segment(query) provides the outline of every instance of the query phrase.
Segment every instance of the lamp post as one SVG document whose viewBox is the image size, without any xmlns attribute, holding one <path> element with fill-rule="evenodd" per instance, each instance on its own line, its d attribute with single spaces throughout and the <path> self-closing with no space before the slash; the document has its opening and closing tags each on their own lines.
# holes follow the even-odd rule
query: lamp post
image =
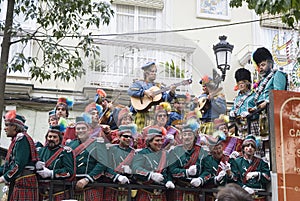
<svg viewBox="0 0 300 201">
<path fill-rule="evenodd" d="M 222 78 L 224 82 L 225 79 L 226 73 L 226 70 L 229 70 L 230 68 L 231 54 L 234 46 L 230 44 L 226 41 L 227 37 L 228 36 L 222 35 L 224 36 L 219 36 L 220 41 L 218 44 L 214 45 L 213 46 L 214 53 L 216 56 L 217 68 L 221 70 L 222 74 Z"/>
</svg>

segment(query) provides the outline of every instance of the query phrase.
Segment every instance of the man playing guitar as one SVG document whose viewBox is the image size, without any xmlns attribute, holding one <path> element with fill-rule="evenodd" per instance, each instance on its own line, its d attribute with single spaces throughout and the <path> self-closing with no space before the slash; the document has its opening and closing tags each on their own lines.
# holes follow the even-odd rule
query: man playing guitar
<svg viewBox="0 0 300 201">
<path fill-rule="evenodd" d="M 224 94 L 221 93 L 222 88 L 217 85 L 220 85 L 216 82 L 216 78 L 214 80 L 206 75 L 201 79 L 199 83 L 203 86 L 202 87 L 203 92 L 198 98 L 194 99 L 194 106 L 190 109 L 199 109 L 202 114 L 202 116 L 200 119 L 202 122 L 200 129 L 201 133 L 207 134 L 211 134 L 213 131 L 213 124 L 212 122 L 222 114 L 226 114 L 226 102 Z"/>
<path fill-rule="evenodd" d="M 135 98 L 139 98 L 141 103 L 142 103 L 143 99 L 143 97 L 146 97 L 152 100 L 154 100 L 156 97 L 155 91 L 151 90 L 150 89 L 150 88 L 155 86 L 159 88 L 160 89 L 162 88 L 161 84 L 155 82 L 157 73 L 157 67 L 155 63 L 156 62 L 149 62 L 147 63 L 141 67 L 144 72 L 144 80 L 138 80 L 133 83 L 128 90 L 128 95 Z M 143 108 L 145 110 L 137 110 L 132 105 L 130 109 L 132 113 L 136 113 L 135 118 L 135 123 L 137 124 L 138 130 L 139 131 L 141 131 L 145 126 L 150 125 L 149 108 L 150 106 L 160 104 L 158 103 L 162 101 L 161 100 L 169 102 L 171 102 L 175 96 L 175 92 L 176 86 L 172 85 L 168 93 L 167 92 L 163 92 L 160 94 L 161 96 L 157 102 L 153 102 L 149 106 L 149 107 Z"/>
</svg>

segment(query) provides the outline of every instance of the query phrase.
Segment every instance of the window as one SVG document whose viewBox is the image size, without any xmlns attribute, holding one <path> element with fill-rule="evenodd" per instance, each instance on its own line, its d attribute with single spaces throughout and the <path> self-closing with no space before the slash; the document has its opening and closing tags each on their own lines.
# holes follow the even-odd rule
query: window
<svg viewBox="0 0 300 201">
<path fill-rule="evenodd" d="M 156 30 L 161 28 L 157 19 L 160 12 L 156 9 L 152 8 L 148 8 L 140 7 L 129 5 L 116 5 L 116 29 L 117 33 L 127 33 L 138 32 L 148 30 Z M 153 34 L 147 34 L 143 35 L 126 35 L 121 37 L 124 39 L 128 39 L 142 41 L 150 41 L 155 40 L 155 35 Z"/>
</svg>

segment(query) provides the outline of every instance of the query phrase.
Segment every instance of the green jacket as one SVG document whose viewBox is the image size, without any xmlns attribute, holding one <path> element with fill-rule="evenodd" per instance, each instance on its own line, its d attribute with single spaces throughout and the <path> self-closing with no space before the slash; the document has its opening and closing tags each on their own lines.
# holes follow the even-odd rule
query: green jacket
<svg viewBox="0 0 300 201">
<path fill-rule="evenodd" d="M 177 180 L 178 181 L 190 182 L 191 178 L 195 178 L 199 177 L 199 176 L 202 171 L 202 160 L 207 154 L 207 153 L 203 148 L 196 145 L 190 150 L 184 150 L 183 145 L 179 145 L 174 148 L 174 149 L 170 150 L 169 157 L 168 155 L 169 170 L 172 177 L 172 178 Z M 188 167 L 184 168 L 185 165 L 189 162 L 191 157 L 195 151 L 196 146 L 200 149 L 195 165 L 197 166 L 197 171 L 196 175 L 192 176 L 187 175 L 187 171 Z"/>
<path fill-rule="evenodd" d="M 16 137 L 15 136 L 16 140 L 15 144 L 12 149 L 12 153 L 9 158 L 9 161 L 6 161 L 5 164 L 0 167 L 0 176 L 3 176 L 6 181 L 9 182 L 13 181 L 18 177 L 19 177 L 22 172 L 25 168 L 25 166 L 30 166 L 34 168 L 36 163 L 32 161 L 30 145 L 26 137 L 23 133 L 18 133 Z"/>
<path fill-rule="evenodd" d="M 221 160 L 217 160 L 211 155 L 207 155 L 203 160 L 203 170 L 200 176 L 200 178 L 202 178 L 204 182 L 204 186 L 209 187 L 214 187 L 227 185 L 225 184 L 234 181 L 234 175 L 233 173 L 230 177 L 227 173 L 219 182 L 216 178 L 221 170 L 219 167 L 220 162 L 223 160 L 223 162 L 228 161 L 231 165 L 234 163 L 234 159 L 230 159 L 226 156 L 224 154 Z"/>
<path fill-rule="evenodd" d="M 254 165 L 254 159 L 253 161 L 249 161 L 244 158 L 245 157 L 241 157 L 236 159 L 234 165 L 232 165 L 232 170 L 237 178 L 237 182 L 240 186 L 244 187 L 245 186 L 253 188 L 262 189 L 266 189 L 266 185 L 271 182 L 270 173 L 270 169 L 268 163 L 261 159 L 256 158 L 255 160 L 259 160 L 257 167 L 253 170 L 250 172 L 259 172 L 259 176 L 248 180 L 247 181 L 244 179 L 246 175 L 246 172 L 249 167 Z"/>
<path fill-rule="evenodd" d="M 93 142 L 87 146 L 84 150 L 79 153 L 76 153 L 76 148 L 82 145 L 81 141 L 77 139 L 72 141 L 71 141 L 69 145 L 73 150 L 76 157 L 76 176 L 84 177 L 88 178 L 91 182 L 93 182 L 101 177 L 104 173 L 106 169 L 107 163 L 107 151 L 105 143 L 97 141 L 96 139 L 93 139 Z"/>
<path fill-rule="evenodd" d="M 68 178 L 75 174 L 74 170 L 74 166 L 75 164 L 72 151 L 70 147 L 66 147 L 58 146 L 53 149 L 49 149 L 49 147 L 45 146 L 46 147 L 41 147 L 38 151 L 39 159 L 44 162 L 48 161 L 51 156 L 53 155 L 62 148 L 63 150 L 53 161 L 47 168 L 51 170 L 53 170 L 53 174 L 55 179 L 63 179 Z"/>
<path fill-rule="evenodd" d="M 113 145 L 115 146 L 111 146 L 108 151 L 108 163 L 109 165 L 107 169 L 106 176 L 112 179 L 115 179 L 118 174 L 126 175 L 127 176 L 131 176 L 124 173 L 123 170 L 120 172 L 115 171 L 115 170 L 127 157 L 130 153 L 132 151 L 134 151 L 134 149 L 130 147 L 123 149 L 125 148 L 122 148 L 118 145 Z M 132 158 L 129 165 L 130 168 L 132 162 Z"/>
<path fill-rule="evenodd" d="M 153 172 L 157 172 L 161 159 L 163 151 L 154 152 L 149 148 L 145 148 L 135 154 L 132 164 L 132 168 L 133 174 L 135 174 L 136 179 L 142 182 L 150 181 L 150 173 Z M 170 181 L 171 177 L 167 174 L 167 152 L 164 151 L 166 157 L 163 159 L 164 165 L 161 172 L 160 172 L 164 177 L 164 181 L 161 183 L 167 183 L 165 182 Z"/>
</svg>

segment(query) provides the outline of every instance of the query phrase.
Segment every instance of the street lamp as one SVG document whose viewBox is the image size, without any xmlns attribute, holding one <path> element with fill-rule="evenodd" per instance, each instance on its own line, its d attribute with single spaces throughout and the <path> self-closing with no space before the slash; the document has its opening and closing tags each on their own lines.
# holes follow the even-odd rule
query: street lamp
<svg viewBox="0 0 300 201">
<path fill-rule="evenodd" d="M 234 46 L 230 44 L 226 41 L 227 37 L 228 36 L 222 35 L 224 36 L 219 36 L 220 41 L 218 44 L 214 45 L 213 46 L 214 53 L 216 56 L 217 68 L 221 70 L 222 74 L 222 78 L 224 82 L 225 79 L 226 73 L 226 70 L 229 70 L 230 68 L 231 54 Z"/>
</svg>

